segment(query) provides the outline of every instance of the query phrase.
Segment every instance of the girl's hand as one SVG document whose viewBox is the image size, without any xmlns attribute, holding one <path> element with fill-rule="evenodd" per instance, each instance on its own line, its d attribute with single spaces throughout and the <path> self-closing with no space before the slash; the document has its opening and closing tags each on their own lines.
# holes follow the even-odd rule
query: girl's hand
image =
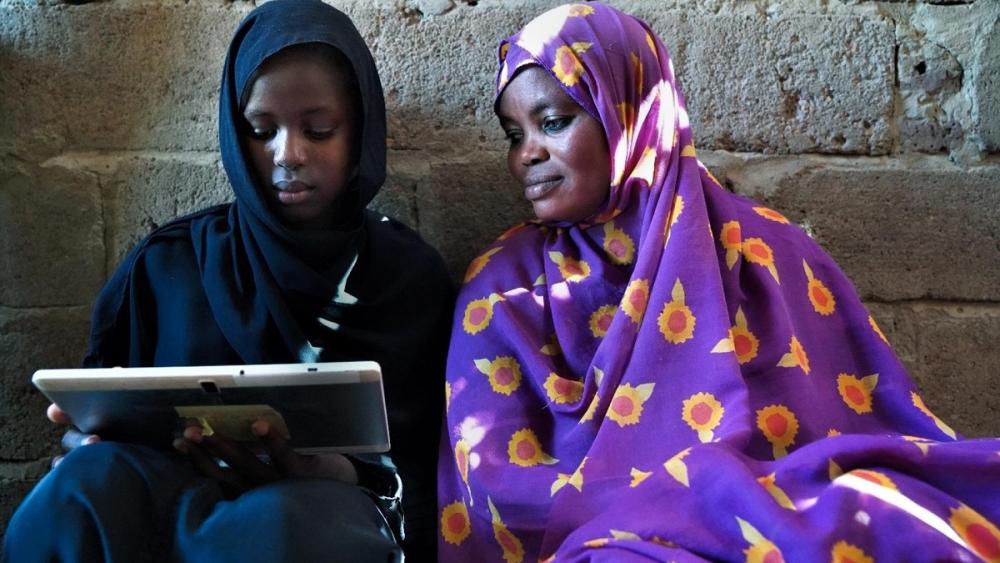
<svg viewBox="0 0 1000 563">
<path fill-rule="evenodd" d="M 85 434 L 73 428 L 68 428 L 61 441 L 61 445 L 65 450 L 70 451 L 77 447 L 94 443 L 100 441 L 100 437 L 92 434 Z M 46 414 L 47 418 L 54 423 L 64 426 L 72 426 L 72 421 L 68 415 L 53 402 L 47 409 Z M 52 459 L 51 466 L 54 467 L 63 459 L 63 455 L 57 455 Z"/>
<path fill-rule="evenodd" d="M 265 462 L 245 446 L 217 433 L 210 436 L 204 436 L 200 425 L 195 422 L 190 422 L 183 432 L 183 437 L 174 442 L 175 448 L 189 456 L 196 469 L 202 474 L 219 482 L 228 496 L 234 497 L 254 487 L 291 477 L 306 477 L 334 479 L 353 484 L 359 481 L 353 465 L 345 456 L 338 454 L 300 455 L 290 448 L 282 437 L 272 432 L 268 423 L 263 420 L 256 420 L 251 427 L 254 434 L 260 438 L 260 443 L 269 460 Z M 226 465 L 221 465 L 217 460 L 221 460 Z"/>
</svg>

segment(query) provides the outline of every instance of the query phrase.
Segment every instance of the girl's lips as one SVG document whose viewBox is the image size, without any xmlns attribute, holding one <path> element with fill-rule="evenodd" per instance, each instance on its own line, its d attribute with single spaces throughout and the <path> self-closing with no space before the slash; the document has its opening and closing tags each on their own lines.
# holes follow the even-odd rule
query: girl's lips
<svg viewBox="0 0 1000 563">
<path fill-rule="evenodd" d="M 563 177 L 553 177 L 549 178 L 542 178 L 535 180 L 529 181 L 526 185 L 524 192 L 525 197 L 530 201 L 534 201 L 543 198 L 561 183 Z"/>
<path fill-rule="evenodd" d="M 274 185 L 277 195 L 277 199 L 284 204 L 294 204 L 299 203 L 307 199 L 311 190 L 310 186 L 302 182 L 297 181 L 288 181 L 276 182 Z"/>
</svg>

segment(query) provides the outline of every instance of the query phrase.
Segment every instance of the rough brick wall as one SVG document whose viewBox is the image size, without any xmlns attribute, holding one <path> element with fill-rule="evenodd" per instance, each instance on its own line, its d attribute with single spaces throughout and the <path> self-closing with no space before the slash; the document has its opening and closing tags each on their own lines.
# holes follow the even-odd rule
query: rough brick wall
<svg viewBox="0 0 1000 563">
<path fill-rule="evenodd" d="M 727 186 L 765 201 L 805 227 L 844 266 L 938 415 L 969 436 L 1000 435 L 1000 74 L 1000 1 L 908 2 L 761 0 L 611 1 L 648 20 L 670 47 L 690 109 L 700 156 Z M 173 216 L 228 199 L 229 191 L 216 154 L 215 103 L 224 51 L 233 29 L 254 4 L 244 0 L 112 0 L 108 1 L 0 0 L 0 533 L 11 510 L 47 466 L 59 438 L 42 416 L 46 402 L 27 383 L 35 368 L 77 365 L 84 348 L 92 299 L 117 262 L 142 234 Z M 556 1 L 526 0 L 335 0 L 357 22 L 379 62 L 388 102 L 390 174 L 375 206 L 411 224 L 441 250 L 456 278 L 476 251 L 508 225 L 528 215 L 529 209 L 505 173 L 503 137 L 491 113 L 495 43 Z"/>
</svg>

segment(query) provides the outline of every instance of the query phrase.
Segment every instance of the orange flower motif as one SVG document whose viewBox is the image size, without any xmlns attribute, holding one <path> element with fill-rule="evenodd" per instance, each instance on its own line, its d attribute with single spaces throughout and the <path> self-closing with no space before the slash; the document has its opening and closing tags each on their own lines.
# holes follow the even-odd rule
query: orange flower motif
<svg viewBox="0 0 1000 563">
<path fill-rule="evenodd" d="M 756 213 L 762 217 L 783 224 L 789 224 L 789 220 L 785 216 L 778 212 L 763 206 L 752 207 Z"/>
<path fill-rule="evenodd" d="M 888 476 L 883 473 L 875 471 L 862 469 L 853 469 L 846 474 L 854 476 L 891 490 L 899 490 L 896 485 Z"/>
<path fill-rule="evenodd" d="M 463 318 L 463 328 L 465 332 L 471 335 L 475 335 L 485 329 L 489 324 L 493 315 L 493 307 L 496 303 L 505 300 L 498 294 L 494 293 L 486 298 L 478 299 L 471 302 L 466 306 Z"/>
<path fill-rule="evenodd" d="M 488 376 L 488 380 L 492 389 L 497 393 L 509 396 L 519 387 L 522 377 L 521 367 L 515 358 L 508 356 L 502 356 L 494 359 L 492 362 L 485 359 L 478 359 L 473 361 L 480 372 Z"/>
<path fill-rule="evenodd" d="M 750 361 L 757 356 L 759 345 L 759 340 L 748 328 L 746 319 L 741 307 L 739 307 L 735 316 L 735 325 L 731 327 L 729 336 L 719 341 L 711 351 L 713 353 L 735 352 L 739 364 L 744 364 Z"/>
<path fill-rule="evenodd" d="M 754 527 L 746 521 L 736 516 L 743 538 L 750 543 L 750 547 L 744 550 L 746 557 L 746 563 L 785 563 L 782 554 L 775 544 L 766 538 Z"/>
<path fill-rule="evenodd" d="M 762 239 L 755 237 L 744 239 L 742 246 L 742 251 L 744 256 L 748 262 L 759 265 L 766 268 L 775 280 L 776 282 L 780 284 L 779 276 L 774 263 L 774 257 L 772 249 Z"/>
<path fill-rule="evenodd" d="M 795 511 L 796 507 L 784 490 L 776 485 L 776 473 L 772 473 L 763 477 L 759 477 L 757 480 L 777 502 L 781 506 L 784 508 Z"/>
<path fill-rule="evenodd" d="M 595 338 L 602 338 L 606 335 L 614 317 L 617 307 L 614 305 L 607 305 L 597 309 L 591 316 L 589 322 L 589 327 Z"/>
<path fill-rule="evenodd" d="M 695 394 L 683 401 L 682 418 L 690 427 L 698 433 L 699 440 L 703 443 L 711 442 L 714 437 L 713 430 L 719 425 L 725 411 L 721 403 L 710 393 L 701 392 Z"/>
<path fill-rule="evenodd" d="M 569 257 L 565 257 L 562 253 L 552 250 L 549 254 L 550 259 L 558 266 L 560 273 L 567 282 L 579 282 L 590 276 L 591 268 L 587 262 Z"/>
<path fill-rule="evenodd" d="M 879 337 L 881 340 L 887 344 L 889 343 L 886 337 L 878 325 L 873 317 L 869 314 L 868 319 L 870 325 L 874 331 Z"/>
<path fill-rule="evenodd" d="M 583 4 L 576 4 L 569 7 L 567 14 L 568 17 L 584 17 L 590 15 L 594 13 L 594 7 Z"/>
<path fill-rule="evenodd" d="M 738 221 L 733 220 L 728 222 L 723 225 L 720 231 L 719 239 L 726 252 L 726 264 L 730 270 L 736 263 L 742 250 L 742 235 L 740 225 Z"/>
<path fill-rule="evenodd" d="M 682 196 L 678 194 L 674 198 L 673 204 L 664 234 L 665 238 L 664 247 L 669 243 L 670 235 L 673 227 L 677 222 L 684 209 L 684 200 Z"/>
<path fill-rule="evenodd" d="M 596 386 L 598 390 L 595 393 L 588 408 L 582 416 L 579 422 L 580 423 L 592 420 L 596 413 L 600 401 L 600 396 L 599 389 L 604 377 L 603 371 L 595 366 L 593 369 Z"/>
<path fill-rule="evenodd" d="M 561 354 L 562 350 L 557 338 L 557 335 L 553 334 L 544 345 L 540 348 L 540 352 L 546 355 L 551 356 L 555 356 Z"/>
<path fill-rule="evenodd" d="M 505 61 L 508 52 L 510 47 L 510 43 L 505 42 L 500 48 L 499 53 L 499 61 Z"/>
<path fill-rule="evenodd" d="M 682 460 L 689 455 L 691 448 L 689 447 L 679 452 L 666 462 L 664 463 L 664 467 L 668 473 L 677 481 L 686 487 L 690 487 L 687 464 Z"/>
<path fill-rule="evenodd" d="M 556 479 L 553 483 L 550 490 L 550 496 L 555 496 L 553 495 L 567 485 L 571 486 L 581 493 L 584 482 L 582 471 L 587 459 L 586 455 L 572 474 L 558 473 Z"/>
<path fill-rule="evenodd" d="M 469 468 L 469 460 L 471 447 L 466 440 L 462 439 L 456 442 L 454 454 L 457 468 L 469 494 L 470 505 L 472 502 L 472 496 L 468 478 Z"/>
<path fill-rule="evenodd" d="M 544 384 L 549 400 L 557 404 L 572 404 L 578 402 L 583 392 L 583 384 L 582 382 L 564 378 L 554 373 L 550 373 Z"/>
<path fill-rule="evenodd" d="M 471 524 L 469 518 L 468 511 L 463 501 L 459 500 L 444 507 L 442 511 L 441 520 L 441 528 L 442 534 L 446 542 L 455 545 L 459 545 L 471 534 Z"/>
<path fill-rule="evenodd" d="M 1000 530 L 997 526 L 969 507 L 963 504 L 956 508 L 951 509 L 949 524 L 965 541 L 976 554 L 986 561 L 992 563 L 1000 563 Z"/>
<path fill-rule="evenodd" d="M 808 281 L 807 291 L 809 299 L 815 311 L 824 316 L 828 316 L 834 312 L 836 301 L 833 295 L 827 287 L 819 280 L 814 277 L 812 270 L 804 259 L 803 265 Z"/>
<path fill-rule="evenodd" d="M 863 414 L 872 412 L 872 394 L 878 382 L 878 374 L 873 374 L 859 379 L 855 376 L 850 374 L 842 373 L 837 377 L 838 390 L 846 405 L 858 414 Z"/>
<path fill-rule="evenodd" d="M 787 448 L 794 443 L 799 427 L 797 419 L 793 412 L 784 405 L 774 404 L 763 408 L 757 411 L 757 426 L 763 433 L 765 437 L 772 445 L 775 459 L 779 459 L 787 455 Z"/>
<path fill-rule="evenodd" d="M 569 46 L 562 46 L 558 48 L 555 54 L 555 63 L 551 70 L 560 81 L 567 87 L 572 87 L 577 84 L 584 71 L 584 68 L 578 56 L 583 54 L 590 48 L 592 44 L 588 42 L 576 42 Z"/>
<path fill-rule="evenodd" d="M 485 267 L 489 263 L 490 257 L 500 251 L 503 247 L 496 247 L 489 250 L 472 260 L 465 274 L 463 283 L 468 283 L 478 275 Z"/>
<path fill-rule="evenodd" d="M 642 471 L 637 468 L 633 467 L 630 470 L 630 474 L 631 480 L 629 486 L 631 488 L 635 488 L 643 482 L 652 475 L 652 472 Z"/>
<path fill-rule="evenodd" d="M 866 555 L 864 551 L 857 547 L 845 541 L 840 541 L 833 546 L 831 553 L 831 563 L 874 563 L 873 558 Z"/>
<path fill-rule="evenodd" d="M 672 301 L 665 304 L 658 318 L 658 324 L 660 331 L 668 342 L 679 345 L 693 337 L 696 320 L 689 307 L 686 306 L 683 286 L 678 278 L 675 282 L 672 292 Z"/>
<path fill-rule="evenodd" d="M 521 541 L 511 533 L 501 518 L 495 506 L 490 498 L 488 498 L 488 504 L 492 519 L 492 525 L 495 538 L 502 550 L 503 554 L 503 558 L 506 563 L 521 563 L 524 559 L 525 553 Z"/>
<path fill-rule="evenodd" d="M 559 461 L 553 458 L 543 452 L 541 444 L 534 432 L 526 427 L 514 433 L 508 443 L 508 451 L 510 463 L 524 467 L 532 467 L 539 464 L 551 465 Z"/>
<path fill-rule="evenodd" d="M 520 223 L 509 228 L 500 235 L 496 240 L 501 241 L 505 240 L 524 229 L 529 225 L 526 223 Z"/>
<path fill-rule="evenodd" d="M 643 151 L 641 156 L 638 162 L 635 166 L 630 177 L 642 179 L 646 182 L 647 187 L 652 185 L 655 176 L 656 168 L 656 150 L 652 147 L 646 147 Z"/>
<path fill-rule="evenodd" d="M 620 265 L 625 265 L 629 264 L 633 261 L 635 254 L 635 245 L 631 238 L 622 230 L 615 228 L 613 222 L 609 222 L 604 224 L 604 237 L 603 247 L 613 263 Z"/>
<path fill-rule="evenodd" d="M 647 306 L 649 295 L 649 284 L 648 280 L 642 279 L 635 279 L 630 282 L 625 291 L 621 304 L 623 310 L 633 322 L 639 324 L 641 321 Z"/>
<path fill-rule="evenodd" d="M 811 371 L 808 357 L 804 348 L 795 336 L 792 336 L 790 343 L 790 352 L 784 354 L 777 365 L 780 367 L 800 367 L 807 375 Z"/>
<path fill-rule="evenodd" d="M 915 392 L 911 391 L 911 399 L 913 403 L 919 410 L 932 419 L 940 430 L 953 439 L 956 439 L 956 432 L 942 420 L 935 415 L 926 405 L 921 397 Z"/>
<path fill-rule="evenodd" d="M 613 396 L 606 416 L 622 427 L 638 423 L 644 408 L 644 404 L 652 394 L 655 383 L 645 383 L 634 387 L 630 384 L 622 384 L 616 390 Z"/>
</svg>

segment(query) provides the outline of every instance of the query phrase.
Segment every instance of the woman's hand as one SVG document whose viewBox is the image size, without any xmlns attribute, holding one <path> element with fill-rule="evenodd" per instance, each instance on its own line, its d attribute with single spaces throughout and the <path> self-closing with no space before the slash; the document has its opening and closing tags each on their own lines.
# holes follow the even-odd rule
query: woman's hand
<svg viewBox="0 0 1000 563">
<path fill-rule="evenodd" d="M 203 435 L 202 427 L 195 422 L 189 423 L 181 437 L 174 444 L 176 449 L 188 455 L 196 469 L 202 474 L 219 482 L 227 494 L 234 497 L 254 487 L 291 477 L 309 477 L 333 479 L 353 484 L 359 481 L 353 465 L 345 456 L 338 454 L 301 455 L 292 450 L 282 437 L 272 432 L 269 424 L 264 420 L 256 420 L 251 427 L 253 434 L 260 438 L 260 443 L 270 462 L 263 461 L 249 449 L 243 445 L 217 433 L 207 436 Z M 225 466 L 220 465 L 216 460 L 224 461 Z"/>
<path fill-rule="evenodd" d="M 100 437 L 96 435 L 83 433 L 73 428 L 69 428 L 62 437 L 61 444 L 65 450 L 70 451 L 77 447 L 94 443 L 100 441 Z M 63 426 L 72 426 L 72 421 L 66 413 L 53 402 L 47 409 L 46 414 L 47 418 L 54 423 Z M 56 455 L 51 462 L 53 468 L 62 460 L 63 455 Z"/>
</svg>

